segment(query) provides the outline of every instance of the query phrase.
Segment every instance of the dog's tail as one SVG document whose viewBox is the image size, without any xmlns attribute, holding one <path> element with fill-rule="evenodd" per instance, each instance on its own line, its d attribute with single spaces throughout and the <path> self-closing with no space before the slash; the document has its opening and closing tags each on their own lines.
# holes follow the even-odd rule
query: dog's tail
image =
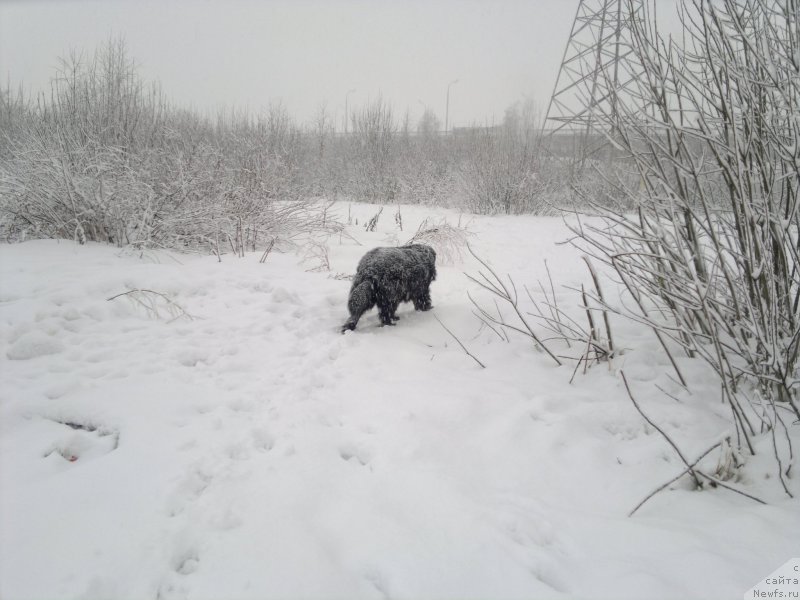
<svg viewBox="0 0 800 600">
<path fill-rule="evenodd" d="M 355 330 L 357 324 L 361 316 L 375 304 L 375 296 L 372 281 L 368 279 L 361 282 L 355 282 L 351 289 L 348 301 L 348 309 L 350 313 L 350 317 L 342 328 L 342 333 L 348 330 Z"/>
</svg>

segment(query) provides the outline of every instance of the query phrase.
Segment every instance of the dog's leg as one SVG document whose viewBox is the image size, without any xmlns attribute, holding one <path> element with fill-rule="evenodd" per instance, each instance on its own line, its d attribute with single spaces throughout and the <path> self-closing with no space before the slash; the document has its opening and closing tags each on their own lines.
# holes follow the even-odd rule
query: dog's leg
<svg viewBox="0 0 800 600">
<path fill-rule="evenodd" d="M 429 290 L 426 290 L 424 293 L 417 297 L 413 298 L 413 302 L 415 310 L 420 311 L 427 311 L 433 308 Z"/>
<path fill-rule="evenodd" d="M 399 302 L 396 302 L 392 304 L 391 317 L 392 321 L 399 321 L 401 317 L 397 316 L 396 311 L 399 305 Z"/>
<path fill-rule="evenodd" d="M 379 312 L 379 318 L 382 325 L 387 325 L 392 326 L 395 324 L 392 319 L 392 316 L 396 307 L 390 300 L 385 292 L 379 292 L 377 300 L 377 305 Z"/>
<path fill-rule="evenodd" d="M 395 325 L 392 318 L 391 307 L 379 305 L 379 317 L 382 325 L 386 325 L 393 326 Z"/>
</svg>

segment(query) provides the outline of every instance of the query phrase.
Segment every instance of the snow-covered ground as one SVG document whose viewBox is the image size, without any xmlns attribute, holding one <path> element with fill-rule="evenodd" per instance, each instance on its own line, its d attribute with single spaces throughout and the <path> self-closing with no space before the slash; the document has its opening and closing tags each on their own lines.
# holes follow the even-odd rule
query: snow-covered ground
<svg viewBox="0 0 800 600">
<path fill-rule="evenodd" d="M 2 600 L 61 598 L 736 598 L 799 551 L 800 503 L 785 496 L 767 459 L 751 459 L 735 484 L 770 503 L 764 506 L 725 490 L 692 491 L 682 482 L 656 496 L 630 519 L 625 515 L 648 493 L 684 468 L 677 455 L 632 407 L 618 373 L 623 368 L 640 403 L 693 458 L 729 432 L 726 408 L 703 365 L 684 359 L 680 364 L 692 380 L 692 395 L 672 382 L 668 363 L 648 329 L 615 320 L 615 341 L 627 351 L 609 366 L 595 366 L 569 383 L 573 366 L 558 367 L 521 336 L 506 342 L 475 319 L 466 291 L 485 299 L 463 273 L 479 270 L 472 258 L 439 265 L 432 314 L 401 306 L 398 326 L 379 328 L 375 310 L 364 317 L 356 331 L 341 335 L 349 282 L 333 275 L 353 273 L 359 257 L 371 247 L 405 242 L 428 214 L 457 221 L 457 214 L 403 206 L 404 233 L 385 211 L 375 233 L 354 225 L 328 240 L 331 271 L 311 271 L 319 262 L 292 252 L 222 258 L 151 253 L 142 258 L 105 246 L 41 240 L 0 247 L 0 591 Z M 559 219 L 481 216 L 470 221 L 471 245 L 497 269 L 536 289 L 547 259 L 563 305 L 577 310 L 578 297 L 561 287 L 590 281 L 577 251 L 554 243 L 568 237 Z M 175 301 L 192 319 L 158 296 L 109 298 L 135 288 L 156 291 Z M 488 367 L 482 370 L 435 320 L 433 313 Z M 353 204 L 351 214 L 363 225 L 375 207 Z M 703 462 L 712 470 L 719 453 Z M 788 480 L 798 497 L 797 479 Z"/>
</svg>

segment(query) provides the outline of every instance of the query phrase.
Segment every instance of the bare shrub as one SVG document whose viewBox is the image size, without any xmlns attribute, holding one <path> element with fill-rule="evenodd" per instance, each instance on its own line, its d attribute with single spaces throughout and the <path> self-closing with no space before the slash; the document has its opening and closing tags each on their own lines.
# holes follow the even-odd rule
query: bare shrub
<svg viewBox="0 0 800 600">
<path fill-rule="evenodd" d="M 570 384 L 582 365 L 584 374 L 592 364 L 609 363 L 618 351 L 613 341 L 609 313 L 603 303 L 604 296 L 597 273 L 588 257 L 584 258 L 590 273 L 596 296 L 589 295 L 583 285 L 578 289 L 566 288 L 580 295 L 581 303 L 578 308 L 582 310 L 587 322 L 581 324 L 579 315 L 573 314 L 559 306 L 558 299 L 550 272 L 545 261 L 545 266 L 548 276 L 548 287 L 538 282 L 538 300 L 527 285 L 523 286 L 529 305 L 520 296 L 517 285 L 511 276 L 502 277 L 470 248 L 470 252 L 482 267 L 476 275 L 467 274 L 468 278 L 475 283 L 494 300 L 494 309 L 485 298 L 477 298 L 467 294 L 476 310 L 472 313 L 485 325 L 506 341 L 510 340 L 506 332 L 514 332 L 530 338 L 538 348 L 543 349 L 559 366 L 564 363 L 574 363 Z M 502 307 L 511 308 L 511 314 L 503 311 Z M 600 298 L 600 302 L 594 301 L 594 297 Z"/>
<path fill-rule="evenodd" d="M 328 272 L 331 270 L 328 245 L 324 241 L 316 240 L 311 240 L 306 246 L 303 256 L 303 261 L 311 265 L 307 270 L 311 272 Z"/>
<path fill-rule="evenodd" d="M 719 376 L 723 399 L 730 409 L 737 449 L 756 453 L 755 436 L 768 431 L 784 491 L 794 458 L 782 409 L 800 418 L 798 399 L 798 360 L 800 356 L 800 279 L 798 245 L 800 226 L 800 161 L 798 157 L 800 91 L 797 8 L 793 2 L 758 0 L 682 1 L 687 49 L 661 37 L 652 22 L 634 23 L 630 60 L 638 60 L 643 74 L 629 94 L 617 94 L 610 80 L 603 80 L 604 93 L 614 94 L 616 110 L 597 115 L 611 133 L 610 142 L 627 155 L 638 176 L 635 184 L 608 177 L 609 182 L 638 209 L 632 214 L 593 205 L 603 222 L 573 225 L 581 246 L 612 268 L 634 301 L 633 309 L 620 312 L 653 328 L 666 351 L 670 345 L 707 362 Z"/>
<path fill-rule="evenodd" d="M 459 166 L 461 185 L 469 210 L 483 214 L 518 214 L 522 213 L 555 214 L 555 210 L 549 202 L 547 181 L 542 178 L 539 156 L 541 133 L 538 112 L 533 102 L 529 101 L 521 105 L 515 104 L 507 109 L 502 125 L 470 128 L 465 134 L 463 153 L 464 157 Z"/>
<path fill-rule="evenodd" d="M 164 293 L 147 289 L 132 289 L 108 298 L 107 301 L 112 301 L 121 298 L 127 298 L 137 309 L 141 309 L 147 317 L 156 320 L 161 320 L 166 319 L 168 323 L 184 318 L 190 321 L 194 320 L 194 317 L 185 311 L 185 309 Z"/>
<path fill-rule="evenodd" d="M 465 223 L 463 226 L 460 220 L 454 227 L 445 218 L 435 219 L 428 217 L 420 223 L 414 235 L 405 244 L 420 243 L 430 245 L 437 253 L 437 260 L 445 264 L 453 264 L 461 261 L 465 251 L 468 247 L 468 240 L 472 234 Z"/>
<path fill-rule="evenodd" d="M 365 224 L 365 231 L 370 232 L 375 232 L 380 217 L 382 213 L 384 207 L 380 207 L 380 208 Z"/>
<path fill-rule="evenodd" d="M 344 198 L 381 204 L 402 202 L 464 208 L 483 213 L 551 212 L 566 181 L 561 161 L 539 157 L 539 132 L 535 107 L 531 102 L 510 107 L 501 126 L 464 128 L 454 133 L 442 133 L 440 120 L 428 109 L 414 132 L 408 110 L 399 122 L 392 107 L 380 97 L 349 113 L 349 130 L 335 132 L 333 116 L 323 104 L 310 123 L 299 127 L 283 104 L 273 104 L 260 112 L 231 109 L 209 116 L 170 105 L 158 85 L 144 82 L 121 40 L 112 40 L 92 55 L 72 54 L 62 61 L 48 93 L 30 99 L 22 91 L 0 90 L 0 226 L 10 240 L 26 236 L 64 237 L 106 243 L 182 247 L 219 251 L 232 245 L 240 252 L 263 234 L 260 211 L 274 201 L 333 199 Z M 222 217 L 218 227 L 207 226 Z M 192 231 L 202 221 L 202 231 Z"/>
<path fill-rule="evenodd" d="M 470 253 L 478 262 L 482 268 L 475 277 L 467 274 L 468 278 L 480 288 L 511 308 L 514 316 L 510 318 L 505 317 L 498 306 L 496 316 L 470 295 L 468 295 L 476 309 L 478 318 L 490 327 L 494 324 L 501 328 L 518 333 L 530 339 L 536 349 L 545 353 L 560 367 L 562 362 L 535 331 L 527 318 L 519 299 L 519 295 L 516 285 L 511 277 L 502 278 L 485 260 L 481 258 L 468 246 Z"/>
<path fill-rule="evenodd" d="M 355 198 L 364 201 L 378 203 L 391 202 L 395 200 L 399 189 L 397 180 L 393 172 L 393 151 L 396 128 L 392 107 L 379 96 L 375 101 L 354 111 L 352 118 L 353 135 L 349 147 L 354 159 L 351 164 Z"/>
<path fill-rule="evenodd" d="M 169 105 L 158 87 L 144 84 L 122 41 L 112 40 L 88 59 L 74 53 L 62 62 L 49 96 L 31 102 L 6 90 L 0 96 L 0 117 L 7 126 L 0 130 L 0 223 L 7 238 L 54 237 L 148 248 L 166 247 L 184 250 L 211 251 L 220 256 L 228 250 L 240 256 L 261 247 L 266 240 L 294 236 L 299 231 L 327 227 L 324 214 L 308 199 L 307 187 L 300 175 L 304 154 L 301 134 L 282 105 L 272 105 L 265 114 L 254 115 L 239 111 L 220 112 L 215 121 Z"/>
</svg>

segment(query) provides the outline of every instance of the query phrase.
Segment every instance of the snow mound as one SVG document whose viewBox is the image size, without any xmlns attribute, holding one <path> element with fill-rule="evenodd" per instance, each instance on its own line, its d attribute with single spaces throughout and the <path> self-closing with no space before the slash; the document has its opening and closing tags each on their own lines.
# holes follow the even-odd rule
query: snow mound
<svg viewBox="0 0 800 600">
<path fill-rule="evenodd" d="M 28 360 L 40 357 L 59 353 L 65 350 L 65 345 L 56 337 L 48 335 L 40 331 L 34 331 L 21 335 L 11 346 L 6 353 L 9 360 Z"/>
</svg>

